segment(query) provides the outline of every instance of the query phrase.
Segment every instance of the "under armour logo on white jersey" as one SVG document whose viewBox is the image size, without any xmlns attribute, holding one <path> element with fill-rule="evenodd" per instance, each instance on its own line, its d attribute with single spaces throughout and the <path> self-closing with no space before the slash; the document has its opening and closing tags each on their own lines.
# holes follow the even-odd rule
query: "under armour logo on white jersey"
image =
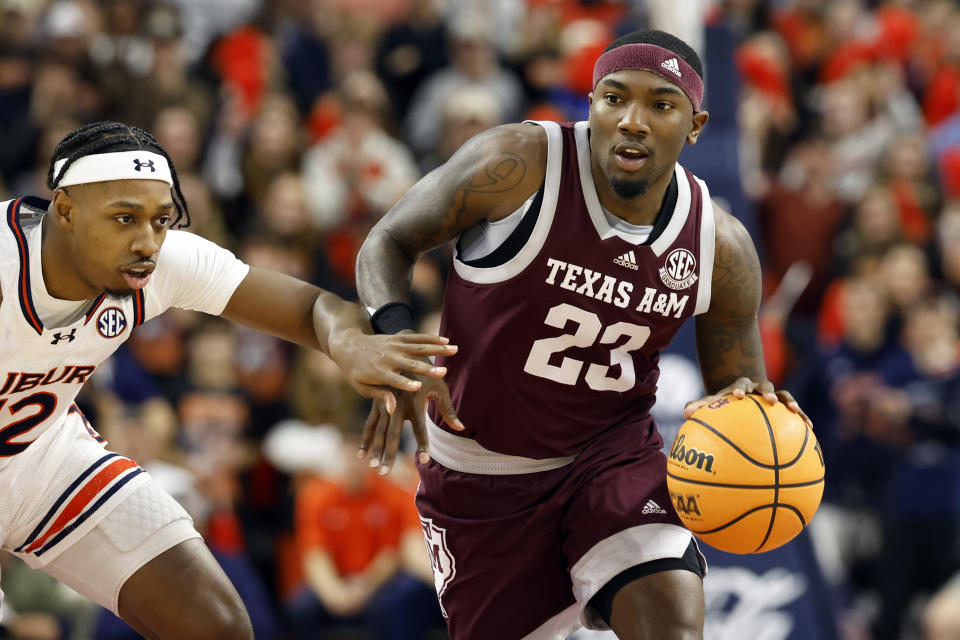
<svg viewBox="0 0 960 640">
<path fill-rule="evenodd" d="M 65 340 L 69 343 L 76 339 L 75 338 L 76 328 L 74 328 L 68 333 L 58 332 L 53 335 L 53 339 L 50 344 L 57 345 L 61 340 Z"/>
<path fill-rule="evenodd" d="M 666 69 L 677 75 L 678 77 L 682 77 L 682 75 L 676 58 L 672 58 L 665 61 L 660 65 Z"/>
<path fill-rule="evenodd" d="M 638 270 L 638 267 L 634 252 L 632 250 L 614 259 L 613 262 L 618 265 L 624 267 L 634 270 Z"/>
<path fill-rule="evenodd" d="M 148 168 L 151 173 L 156 171 L 153 160 L 142 161 L 138 159 L 134 159 L 133 161 L 135 165 L 135 170 L 139 172 L 144 168 Z"/>
<path fill-rule="evenodd" d="M 667 514 L 667 511 L 661 507 L 654 501 L 651 499 L 647 501 L 642 510 L 642 515 L 657 514 L 663 515 Z"/>
</svg>

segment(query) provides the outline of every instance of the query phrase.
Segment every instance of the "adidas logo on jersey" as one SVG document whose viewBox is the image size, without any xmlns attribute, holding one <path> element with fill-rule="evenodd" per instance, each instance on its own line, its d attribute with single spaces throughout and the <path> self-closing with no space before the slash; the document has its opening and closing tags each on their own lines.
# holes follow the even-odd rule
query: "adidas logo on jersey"
<svg viewBox="0 0 960 640">
<path fill-rule="evenodd" d="M 678 77 L 682 77 L 678 63 L 677 58 L 672 58 L 665 61 L 660 65 L 666 69 L 677 75 Z"/>
<path fill-rule="evenodd" d="M 638 270 L 638 266 L 636 260 L 634 252 L 632 250 L 614 259 L 613 262 L 618 265 L 624 267 L 634 270 Z"/>
<path fill-rule="evenodd" d="M 654 501 L 652 499 L 647 501 L 642 510 L 642 514 L 645 515 L 653 514 L 666 515 L 667 511 L 661 507 Z"/>
</svg>

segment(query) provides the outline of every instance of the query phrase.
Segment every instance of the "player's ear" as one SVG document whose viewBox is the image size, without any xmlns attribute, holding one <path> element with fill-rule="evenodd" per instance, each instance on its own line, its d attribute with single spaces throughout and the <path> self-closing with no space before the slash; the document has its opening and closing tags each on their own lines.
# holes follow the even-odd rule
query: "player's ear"
<svg viewBox="0 0 960 640">
<path fill-rule="evenodd" d="M 687 136 L 687 144 L 696 144 L 698 138 L 709 118 L 709 112 L 704 110 L 693 113 L 692 120 L 692 127 Z"/>
<path fill-rule="evenodd" d="M 588 107 L 592 107 L 593 102 L 594 100 L 594 96 L 593 91 L 592 91 L 588 93 Z"/>
<path fill-rule="evenodd" d="M 73 224 L 74 212 L 76 206 L 74 201 L 67 192 L 66 190 L 61 188 L 55 191 L 52 206 L 55 222 L 63 226 L 68 227 Z"/>
</svg>

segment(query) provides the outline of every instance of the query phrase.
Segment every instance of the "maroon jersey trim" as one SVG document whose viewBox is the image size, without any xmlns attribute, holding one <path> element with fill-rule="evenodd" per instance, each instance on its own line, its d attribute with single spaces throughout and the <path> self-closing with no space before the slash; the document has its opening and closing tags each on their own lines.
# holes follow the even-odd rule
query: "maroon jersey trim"
<svg viewBox="0 0 960 640">
<path fill-rule="evenodd" d="M 541 121 L 528 121 L 543 127 L 548 137 L 548 147 L 546 171 L 543 199 L 536 224 L 528 240 L 517 254 L 501 265 L 487 268 L 470 266 L 461 261 L 455 244 L 453 259 L 453 265 L 458 275 L 466 281 L 483 284 L 504 282 L 522 273 L 538 255 L 544 244 L 551 229 L 556 209 L 563 165 L 563 140 L 560 126 L 557 122 Z"/>
<path fill-rule="evenodd" d="M 588 123 L 582 120 L 574 125 L 577 148 L 577 155 L 582 191 L 590 217 L 600 239 L 605 239 L 616 236 L 630 243 L 637 244 L 636 239 L 611 227 L 603 213 L 592 176 L 588 127 Z M 649 245 L 639 245 L 648 246 L 659 258 L 665 250 L 675 243 L 685 224 L 690 211 L 691 189 L 685 170 L 676 162 L 675 167 L 678 189 L 677 201 L 668 224 L 660 236 Z"/>
</svg>

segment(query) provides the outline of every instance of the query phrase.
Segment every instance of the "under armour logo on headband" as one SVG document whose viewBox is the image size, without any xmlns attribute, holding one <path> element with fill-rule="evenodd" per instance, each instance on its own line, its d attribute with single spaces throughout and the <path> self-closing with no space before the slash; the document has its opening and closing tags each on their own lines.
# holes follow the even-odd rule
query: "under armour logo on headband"
<svg viewBox="0 0 960 640">
<path fill-rule="evenodd" d="M 78 158 L 64 169 L 67 159 L 65 158 L 56 161 L 54 165 L 54 174 L 59 176 L 55 183 L 57 188 L 80 184 L 118 180 L 160 180 L 173 187 L 173 179 L 170 164 L 163 155 L 142 149 L 137 150 L 92 154 Z"/>
</svg>

